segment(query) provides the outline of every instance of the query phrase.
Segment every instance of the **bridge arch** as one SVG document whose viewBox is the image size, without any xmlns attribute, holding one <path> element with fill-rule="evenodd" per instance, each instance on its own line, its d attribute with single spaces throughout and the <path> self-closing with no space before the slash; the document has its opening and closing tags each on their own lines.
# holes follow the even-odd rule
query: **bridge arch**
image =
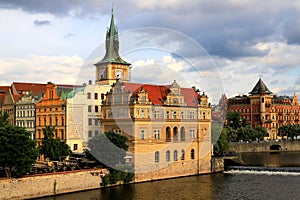
<svg viewBox="0 0 300 200">
<path fill-rule="evenodd" d="M 270 151 L 272 151 L 276 150 L 277 151 L 282 150 L 282 149 L 281 145 L 275 144 L 270 146 Z"/>
</svg>

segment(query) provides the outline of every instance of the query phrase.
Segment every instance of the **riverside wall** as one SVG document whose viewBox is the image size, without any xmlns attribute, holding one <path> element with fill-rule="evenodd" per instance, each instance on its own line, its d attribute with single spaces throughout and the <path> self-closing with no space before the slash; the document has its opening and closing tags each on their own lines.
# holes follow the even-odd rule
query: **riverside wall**
<svg viewBox="0 0 300 200">
<path fill-rule="evenodd" d="M 4 179 L 0 179 L 0 199 L 25 199 L 53 195 L 54 193 L 59 194 L 81 191 L 84 190 L 100 188 L 101 178 L 99 177 L 99 173 L 101 170 L 105 173 L 107 173 L 107 169 L 95 169 L 91 170 L 87 170 L 74 172 L 65 172 L 59 173 L 59 172 L 47 175 L 46 174 L 19 178 Z"/>
<path fill-rule="evenodd" d="M 271 152 L 275 150 L 271 148 L 277 146 L 279 147 L 277 151 L 300 151 L 300 141 L 261 141 L 263 142 L 255 143 L 231 143 L 230 146 L 230 151 L 235 151 L 239 153 L 246 152 Z"/>
</svg>

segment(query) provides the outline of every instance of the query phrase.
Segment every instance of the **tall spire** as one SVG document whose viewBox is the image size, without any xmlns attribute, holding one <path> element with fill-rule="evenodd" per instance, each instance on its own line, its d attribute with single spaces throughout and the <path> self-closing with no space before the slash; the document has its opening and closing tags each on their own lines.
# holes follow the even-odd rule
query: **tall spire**
<svg viewBox="0 0 300 200">
<path fill-rule="evenodd" d="M 118 31 L 115 25 L 114 20 L 114 11 L 112 6 L 110 26 L 107 31 L 106 36 L 106 53 L 103 59 L 97 63 L 95 65 L 103 63 L 112 63 L 125 64 L 129 64 L 120 57 L 119 52 L 119 40 Z"/>
</svg>

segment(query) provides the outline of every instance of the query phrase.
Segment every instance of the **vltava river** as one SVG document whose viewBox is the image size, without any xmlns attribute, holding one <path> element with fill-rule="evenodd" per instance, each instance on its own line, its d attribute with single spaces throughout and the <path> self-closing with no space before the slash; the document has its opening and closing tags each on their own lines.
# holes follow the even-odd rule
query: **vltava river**
<svg viewBox="0 0 300 200">
<path fill-rule="evenodd" d="M 60 200 L 87 199 L 91 200 L 102 199 L 122 200 L 143 199 L 163 200 L 168 199 L 188 199 L 223 200 L 234 199 L 238 200 L 243 199 L 247 200 L 251 199 L 255 200 L 260 199 L 300 199 L 300 173 L 286 172 L 269 172 L 265 171 L 261 172 L 249 171 L 233 171 L 223 173 L 203 175 L 157 181 L 135 184 L 104 188 L 96 190 L 56 196 L 55 200 Z M 287 152 L 283 154 L 274 155 L 274 157 L 284 157 L 289 156 Z M 292 157 L 297 160 L 300 158 L 300 152 L 299 154 Z M 43 198 L 46 199 L 53 199 L 53 197 Z M 257 154 L 254 158 L 257 159 Z"/>
</svg>

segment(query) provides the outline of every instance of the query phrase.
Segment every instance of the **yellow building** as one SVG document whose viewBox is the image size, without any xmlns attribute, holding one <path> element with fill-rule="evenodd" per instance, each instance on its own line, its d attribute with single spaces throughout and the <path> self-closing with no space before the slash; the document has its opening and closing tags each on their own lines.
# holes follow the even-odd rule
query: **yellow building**
<svg viewBox="0 0 300 200">
<path fill-rule="evenodd" d="M 208 98 L 205 94 L 201 94 L 194 88 L 181 88 L 179 84 L 175 81 L 169 85 L 159 85 L 136 83 L 130 83 L 130 64 L 120 58 L 118 51 L 119 47 L 118 33 L 112 16 L 110 26 L 106 36 L 106 54 L 102 60 L 95 64 L 96 68 L 96 80 L 98 84 L 112 84 L 112 89 L 108 92 L 101 108 L 102 115 L 101 122 L 101 130 L 104 132 L 113 131 L 127 136 L 128 140 L 129 149 L 126 156 L 127 162 L 133 164 L 135 173 L 135 181 L 143 181 L 207 173 L 211 172 L 211 108 L 208 102 Z"/>
</svg>

